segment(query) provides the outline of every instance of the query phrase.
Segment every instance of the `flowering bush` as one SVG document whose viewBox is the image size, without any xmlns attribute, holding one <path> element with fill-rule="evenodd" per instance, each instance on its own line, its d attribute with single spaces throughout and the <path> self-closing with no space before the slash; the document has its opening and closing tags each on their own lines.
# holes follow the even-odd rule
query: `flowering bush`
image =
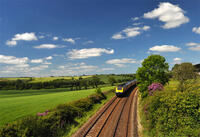
<svg viewBox="0 0 200 137">
<path fill-rule="evenodd" d="M 160 83 L 153 83 L 149 86 L 148 87 L 149 95 L 153 95 L 153 92 L 157 91 L 158 89 L 159 91 L 163 90 L 163 85 Z"/>
</svg>

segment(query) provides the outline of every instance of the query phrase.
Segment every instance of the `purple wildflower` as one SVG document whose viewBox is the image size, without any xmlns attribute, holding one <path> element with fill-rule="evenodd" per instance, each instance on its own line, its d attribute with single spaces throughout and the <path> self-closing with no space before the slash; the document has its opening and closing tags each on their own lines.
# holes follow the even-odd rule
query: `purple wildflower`
<svg viewBox="0 0 200 137">
<path fill-rule="evenodd" d="M 160 83 L 153 83 L 149 86 L 148 87 L 149 95 L 153 95 L 153 92 L 158 91 L 164 90 L 163 89 L 163 85 Z"/>
</svg>

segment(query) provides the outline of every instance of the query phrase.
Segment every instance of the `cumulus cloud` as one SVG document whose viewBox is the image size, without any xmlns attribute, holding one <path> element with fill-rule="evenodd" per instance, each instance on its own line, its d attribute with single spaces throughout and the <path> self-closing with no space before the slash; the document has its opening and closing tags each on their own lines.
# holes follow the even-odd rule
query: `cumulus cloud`
<svg viewBox="0 0 200 137">
<path fill-rule="evenodd" d="M 131 63 L 135 63 L 137 62 L 133 59 L 129 58 L 124 58 L 120 59 L 115 59 L 107 60 L 106 63 L 109 64 L 116 65 L 118 67 L 125 67 L 125 64 Z"/>
<path fill-rule="evenodd" d="M 165 29 L 169 29 L 178 27 L 183 24 L 189 22 L 189 18 L 184 15 L 185 12 L 177 5 L 174 5 L 168 2 L 163 2 L 159 4 L 158 8 L 155 9 L 149 12 L 145 13 L 144 14 L 144 18 L 154 19 L 155 18 L 159 18 L 157 19 L 165 23 L 162 27 Z"/>
<path fill-rule="evenodd" d="M 31 32 L 31 33 L 26 32 L 26 33 L 19 34 L 15 34 L 13 38 L 12 39 L 7 41 L 6 44 L 6 45 L 10 46 L 14 46 L 17 45 L 17 41 L 29 41 L 38 40 L 35 34 L 36 33 Z"/>
<path fill-rule="evenodd" d="M 75 44 L 75 39 L 71 38 L 67 38 L 63 39 L 63 41 L 68 42 L 72 44 Z"/>
<path fill-rule="evenodd" d="M 199 43 L 189 42 L 191 43 L 186 43 L 186 46 L 200 46 L 200 43 Z"/>
<path fill-rule="evenodd" d="M 53 37 L 54 42 L 55 41 L 59 39 L 59 38 L 55 36 L 56 37 Z"/>
<path fill-rule="evenodd" d="M 40 49 L 48 49 L 61 48 L 62 48 L 66 46 L 61 46 L 53 44 L 43 44 L 36 46 L 33 48 Z"/>
<path fill-rule="evenodd" d="M 200 45 L 198 46 L 190 47 L 189 49 L 193 51 L 200 51 Z"/>
<path fill-rule="evenodd" d="M 132 37 L 134 37 L 141 34 L 142 31 L 146 31 L 150 29 L 150 26 L 144 26 L 142 27 L 130 27 L 126 28 L 123 30 L 117 33 L 112 36 L 112 39 L 124 39 Z"/>
<path fill-rule="evenodd" d="M 43 63 L 43 59 L 34 59 L 30 61 L 32 62 L 30 63 Z"/>
<path fill-rule="evenodd" d="M 18 64 L 18 65 L 22 64 L 26 64 L 28 62 L 28 58 L 27 57 L 19 58 L 12 56 L 0 55 L 0 63 L 9 64 Z"/>
<path fill-rule="evenodd" d="M 6 45 L 11 46 L 11 47 L 17 45 L 17 41 L 12 40 L 8 40 L 7 42 L 6 40 Z"/>
<path fill-rule="evenodd" d="M 174 63 L 175 64 L 180 64 L 182 60 L 181 58 L 175 58 L 173 59 Z"/>
<path fill-rule="evenodd" d="M 109 49 L 97 48 L 90 48 L 88 49 L 79 49 L 81 50 L 74 49 L 68 52 L 67 54 L 69 59 L 83 59 L 93 57 L 101 56 L 103 53 L 108 54 L 113 54 L 114 52 L 114 50 L 113 49 L 107 50 Z"/>
<path fill-rule="evenodd" d="M 193 27 L 192 31 L 198 34 L 200 34 L 200 27 Z"/>
<path fill-rule="evenodd" d="M 14 36 L 15 37 L 11 39 L 17 41 L 19 41 L 17 40 L 30 41 L 37 40 L 37 38 L 35 34 L 36 33 L 30 32 L 32 33 L 27 33 L 17 34 Z"/>
<path fill-rule="evenodd" d="M 200 51 L 200 43 L 190 42 L 191 43 L 186 43 L 186 46 L 190 47 L 187 49 L 194 51 Z"/>
<path fill-rule="evenodd" d="M 176 52 L 180 50 L 181 48 L 171 45 L 163 45 L 159 46 L 156 46 L 152 47 L 149 49 L 150 51 L 163 52 Z"/>
<path fill-rule="evenodd" d="M 51 56 L 49 56 L 44 59 L 49 60 L 53 59 L 53 57 Z"/>
<path fill-rule="evenodd" d="M 134 21 L 139 20 L 139 17 L 135 17 L 131 19 Z"/>
</svg>

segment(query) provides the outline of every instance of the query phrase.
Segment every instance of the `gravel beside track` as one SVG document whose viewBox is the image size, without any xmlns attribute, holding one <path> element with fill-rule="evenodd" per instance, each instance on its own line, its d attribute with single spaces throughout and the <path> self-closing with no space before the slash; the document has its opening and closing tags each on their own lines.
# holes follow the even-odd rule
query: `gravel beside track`
<svg viewBox="0 0 200 137">
<path fill-rule="evenodd" d="M 108 102 L 92 117 L 72 136 L 75 137 L 138 137 L 137 124 L 137 87 L 132 87 L 128 90 L 127 94 L 122 97 L 114 97 Z"/>
</svg>

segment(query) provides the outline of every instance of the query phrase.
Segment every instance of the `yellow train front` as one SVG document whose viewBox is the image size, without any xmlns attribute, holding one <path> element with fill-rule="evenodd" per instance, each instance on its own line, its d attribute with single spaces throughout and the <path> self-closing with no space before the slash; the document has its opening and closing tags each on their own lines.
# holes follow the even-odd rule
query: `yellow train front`
<svg viewBox="0 0 200 137">
<path fill-rule="evenodd" d="M 115 90 L 116 96 L 120 97 L 118 96 L 123 96 L 125 94 L 129 88 L 136 84 L 136 80 L 131 80 L 133 81 L 130 81 L 126 83 L 119 85 L 116 87 L 116 92 Z"/>
</svg>

